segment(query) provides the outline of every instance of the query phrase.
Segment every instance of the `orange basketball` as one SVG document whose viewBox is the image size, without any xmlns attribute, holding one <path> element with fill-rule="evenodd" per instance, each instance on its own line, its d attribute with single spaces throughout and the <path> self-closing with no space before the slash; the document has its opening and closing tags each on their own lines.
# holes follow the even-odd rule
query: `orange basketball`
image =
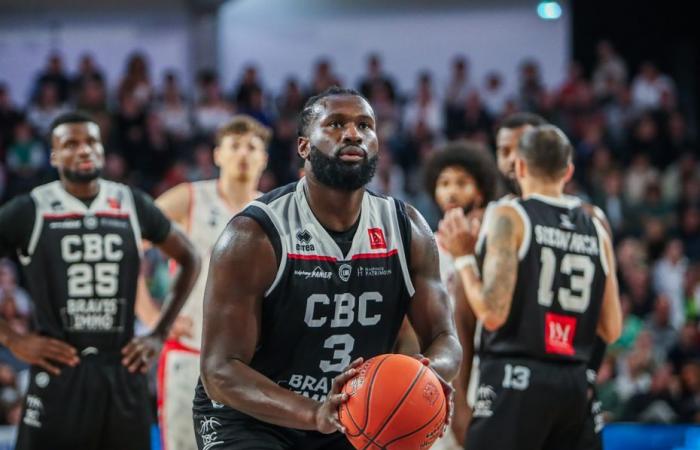
<svg viewBox="0 0 700 450">
<path fill-rule="evenodd" d="M 356 449 L 369 450 L 427 450 L 440 435 L 445 421 L 447 408 L 446 399 L 439 380 L 431 370 L 419 361 L 408 356 L 395 354 L 386 354 L 377 356 L 365 362 L 359 369 L 359 374 L 348 382 L 342 390 L 351 397 L 339 409 L 340 421 L 346 429 L 346 436 Z"/>
</svg>

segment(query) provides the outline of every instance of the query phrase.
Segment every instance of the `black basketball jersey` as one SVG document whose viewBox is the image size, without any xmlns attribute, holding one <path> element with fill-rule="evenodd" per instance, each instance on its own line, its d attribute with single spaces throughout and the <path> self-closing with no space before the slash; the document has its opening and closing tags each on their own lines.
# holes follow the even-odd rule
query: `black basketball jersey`
<svg viewBox="0 0 700 450">
<path fill-rule="evenodd" d="M 483 263 L 487 228 L 495 205 L 506 204 L 512 206 L 520 215 L 524 224 L 523 241 L 518 252 L 518 272 L 510 313 L 504 325 L 493 333 L 483 329 L 479 344 L 481 354 L 501 356 L 530 357 L 538 359 L 589 362 L 593 348 L 608 270 L 603 243 L 605 231 L 598 219 L 590 216 L 581 206 L 581 202 L 575 197 L 555 198 L 532 194 L 526 199 L 504 198 L 487 209 L 481 234 L 477 243 L 478 262 Z"/>
<path fill-rule="evenodd" d="M 241 214 L 255 219 L 267 232 L 280 257 L 275 281 L 265 294 L 262 312 L 261 338 L 250 366 L 284 387 L 316 400 L 323 400 L 330 389 L 332 380 L 356 357 L 369 358 L 392 350 L 410 299 L 414 293 L 407 262 L 410 243 L 410 223 L 402 202 L 365 191 L 358 225 L 349 252 L 345 255 L 312 213 L 304 193 L 305 179 L 276 190 L 252 202 Z"/>
<path fill-rule="evenodd" d="M 135 295 L 140 263 L 141 231 L 131 190 L 127 186 L 100 179 L 100 192 L 88 207 L 80 200 L 68 194 L 58 181 L 37 187 L 30 193 L 36 207 L 34 225 L 26 253 L 20 255 L 35 306 L 37 326 L 40 333 L 63 340 L 79 349 L 93 347 L 101 351 L 117 351 L 133 337 Z"/>
</svg>

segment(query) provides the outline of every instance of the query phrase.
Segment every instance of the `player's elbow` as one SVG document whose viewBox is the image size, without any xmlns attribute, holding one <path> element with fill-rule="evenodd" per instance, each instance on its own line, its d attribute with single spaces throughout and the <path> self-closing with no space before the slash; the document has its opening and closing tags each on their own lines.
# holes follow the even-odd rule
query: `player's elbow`
<svg viewBox="0 0 700 450">
<path fill-rule="evenodd" d="M 483 325 L 485 329 L 491 332 L 495 331 L 502 327 L 506 323 L 506 318 L 496 314 L 491 313 L 487 313 L 482 319 Z"/>
<path fill-rule="evenodd" d="M 237 378 L 233 372 L 230 362 L 222 358 L 214 356 L 205 357 L 203 356 L 200 362 L 200 377 L 204 388 L 208 396 L 211 400 L 231 406 L 235 403 L 236 383 Z"/>
<path fill-rule="evenodd" d="M 202 259 L 198 252 L 190 245 L 186 252 L 183 252 L 182 261 L 179 261 L 180 265 L 185 269 L 192 273 L 194 278 L 198 276 L 201 269 L 202 263 Z"/>
<path fill-rule="evenodd" d="M 623 328 L 621 320 L 609 320 L 599 324 L 597 332 L 601 339 L 608 344 L 611 344 L 617 341 L 620 337 L 622 333 L 622 328 Z"/>
<path fill-rule="evenodd" d="M 614 313 L 610 313 L 603 315 L 600 317 L 597 329 L 597 333 L 606 344 L 611 344 L 618 340 L 622 333 L 623 325 L 622 315 L 615 310 Z"/>
</svg>

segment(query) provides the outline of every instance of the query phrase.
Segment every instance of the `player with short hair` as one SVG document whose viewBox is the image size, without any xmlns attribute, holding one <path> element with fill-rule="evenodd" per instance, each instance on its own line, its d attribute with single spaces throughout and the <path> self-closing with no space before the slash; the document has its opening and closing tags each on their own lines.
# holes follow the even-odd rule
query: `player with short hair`
<svg viewBox="0 0 700 450">
<path fill-rule="evenodd" d="M 506 178 L 506 183 L 512 195 L 519 195 L 520 191 L 515 178 L 514 164 L 517 151 L 518 142 L 523 133 L 529 128 L 547 124 L 546 120 L 537 114 L 526 112 L 518 112 L 509 116 L 501 123 L 497 132 L 497 158 L 499 169 Z M 591 359 L 588 364 L 587 377 L 589 384 L 589 404 L 586 408 L 588 413 L 583 433 L 579 441 L 578 450 L 602 450 L 602 439 L 601 432 L 604 424 L 604 420 L 597 395 L 595 384 L 598 370 L 601 364 L 606 351 L 606 343 L 597 336 L 591 355 Z M 583 203 L 582 207 L 591 215 L 595 216 L 602 224 L 612 240 L 612 230 L 606 217 L 601 209 L 588 203 Z"/>
<path fill-rule="evenodd" d="M 597 334 L 606 342 L 613 342 L 621 332 L 622 320 L 611 240 L 601 220 L 584 209 L 579 199 L 563 195 L 564 185 L 573 173 L 572 148 L 566 136 L 555 126 L 545 125 L 526 130 L 520 140 L 515 161 L 515 173 L 523 198 L 504 198 L 486 214 L 481 229 L 477 221 L 469 221 L 459 209 L 448 213 L 440 226 L 440 242 L 455 255 L 469 303 L 486 330 L 481 334 L 479 387 L 466 443 L 467 448 L 553 449 L 577 447 L 586 420 L 588 399 L 586 370 Z"/>
<path fill-rule="evenodd" d="M 214 248 L 205 295 L 201 382 L 196 391 L 194 417 L 199 449 L 351 449 L 338 418 L 338 408 L 348 397 L 339 392 L 344 383 L 356 375 L 362 360 L 391 351 L 404 316 L 408 316 L 421 341 L 423 354 L 435 372 L 448 381 L 455 376 L 461 354 L 446 293 L 440 280 L 436 245 L 427 223 L 415 209 L 393 198 L 380 196 L 364 189 L 375 172 L 378 155 L 375 115 L 367 100 L 354 90 L 332 88 L 306 102 L 299 127 L 298 152 L 305 161 L 305 178 L 260 197 L 230 222 Z"/>
<path fill-rule="evenodd" d="M 59 180 L 36 188 L 29 194 L 16 197 L 0 209 L 0 254 L 18 252 L 34 303 L 36 334 L 18 335 L 4 321 L 0 321 L 0 342 L 18 358 L 31 364 L 31 378 L 16 445 L 17 449 L 104 449 L 150 448 L 151 415 L 145 370 L 155 355 L 191 289 L 199 271 L 199 258 L 185 235 L 173 227 L 148 196 L 138 190 L 99 178 L 105 159 L 99 127 L 90 116 L 73 112 L 58 116 L 51 126 L 51 164 L 58 170 Z M 179 263 L 181 269 L 174 283 L 172 297 L 149 334 L 134 338 L 134 307 L 140 263 L 142 238 L 150 241 Z"/>
<path fill-rule="evenodd" d="M 204 290 L 211 252 L 217 239 L 230 219 L 251 201 L 259 196 L 258 186 L 260 178 L 267 164 L 268 156 L 266 149 L 271 137 L 271 130 L 252 117 L 244 115 L 235 115 L 217 131 L 214 161 L 221 171 L 218 179 L 183 183 L 165 192 L 155 202 L 171 220 L 185 229 L 203 261 L 202 270 L 192 291 L 179 316 L 173 331 L 165 344 L 159 361 L 158 382 L 158 396 L 159 418 L 164 450 L 197 450 L 190 410 L 199 373 L 199 353 L 201 344 Z M 149 316 L 153 316 L 157 312 L 152 309 Z M 146 317 L 145 321 L 150 322 L 152 317 Z"/>
</svg>

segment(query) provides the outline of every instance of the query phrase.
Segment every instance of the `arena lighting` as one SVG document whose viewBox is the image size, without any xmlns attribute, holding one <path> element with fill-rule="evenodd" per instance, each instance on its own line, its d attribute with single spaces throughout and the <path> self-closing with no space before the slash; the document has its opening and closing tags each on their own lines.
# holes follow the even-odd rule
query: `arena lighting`
<svg viewBox="0 0 700 450">
<path fill-rule="evenodd" d="M 537 12 L 539 17 L 544 20 L 555 20 L 560 18 L 562 13 L 562 9 L 558 2 L 554 1 L 548 1 L 544 2 L 540 2 L 537 7 Z"/>
</svg>

